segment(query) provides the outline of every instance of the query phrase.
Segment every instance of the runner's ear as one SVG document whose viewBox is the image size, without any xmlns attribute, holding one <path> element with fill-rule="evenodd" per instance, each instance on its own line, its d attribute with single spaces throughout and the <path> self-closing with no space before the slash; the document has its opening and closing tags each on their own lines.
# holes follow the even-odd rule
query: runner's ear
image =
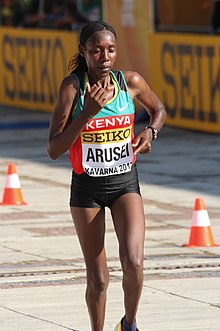
<svg viewBox="0 0 220 331">
<path fill-rule="evenodd" d="M 84 46 L 80 44 L 79 47 L 79 53 L 83 58 L 84 56 L 84 50 L 85 50 Z"/>
</svg>

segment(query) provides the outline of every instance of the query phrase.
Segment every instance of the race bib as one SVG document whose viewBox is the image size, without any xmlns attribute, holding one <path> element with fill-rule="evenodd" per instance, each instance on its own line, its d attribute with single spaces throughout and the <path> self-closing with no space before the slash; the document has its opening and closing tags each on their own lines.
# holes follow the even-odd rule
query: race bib
<svg viewBox="0 0 220 331">
<path fill-rule="evenodd" d="M 84 171 L 91 176 L 104 176 L 124 173 L 130 171 L 131 169 L 133 157 L 133 150 L 131 145 L 132 141 L 132 129 L 133 127 L 132 122 L 133 118 L 132 115 L 127 115 L 123 116 L 120 116 L 91 119 L 81 133 L 82 155 L 82 163 Z"/>
</svg>

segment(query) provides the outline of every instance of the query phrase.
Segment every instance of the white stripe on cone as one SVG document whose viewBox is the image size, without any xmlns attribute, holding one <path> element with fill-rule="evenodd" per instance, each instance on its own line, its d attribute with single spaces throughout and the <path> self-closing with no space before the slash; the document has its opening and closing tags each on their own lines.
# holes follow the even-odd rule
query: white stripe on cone
<svg viewBox="0 0 220 331">
<path fill-rule="evenodd" d="M 210 222 L 207 210 L 200 210 L 198 211 L 193 211 L 192 222 L 192 226 L 205 227 L 206 227 L 210 226 Z"/>
<path fill-rule="evenodd" d="M 5 187 L 8 188 L 19 188 L 21 187 L 19 178 L 17 174 L 9 174 L 11 175 L 7 175 Z"/>
</svg>

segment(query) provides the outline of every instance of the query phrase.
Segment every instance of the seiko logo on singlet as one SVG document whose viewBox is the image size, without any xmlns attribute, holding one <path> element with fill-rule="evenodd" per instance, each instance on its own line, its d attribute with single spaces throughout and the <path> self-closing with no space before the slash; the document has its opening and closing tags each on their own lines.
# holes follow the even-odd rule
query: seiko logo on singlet
<svg viewBox="0 0 220 331">
<path fill-rule="evenodd" d="M 82 142 L 85 143 L 99 143 L 118 142 L 123 141 L 129 137 L 131 136 L 131 127 L 127 127 L 129 128 L 112 130 L 104 131 L 105 130 L 101 131 L 85 132 L 82 133 Z"/>
</svg>

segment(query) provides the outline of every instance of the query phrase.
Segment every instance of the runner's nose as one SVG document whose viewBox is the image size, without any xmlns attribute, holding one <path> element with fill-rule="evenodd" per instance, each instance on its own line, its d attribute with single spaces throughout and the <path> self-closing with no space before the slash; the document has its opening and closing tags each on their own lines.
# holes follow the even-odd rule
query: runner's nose
<svg viewBox="0 0 220 331">
<path fill-rule="evenodd" d="M 109 61 L 109 54 L 108 50 L 104 50 L 102 53 L 102 56 L 103 60 L 108 61 Z"/>
</svg>

